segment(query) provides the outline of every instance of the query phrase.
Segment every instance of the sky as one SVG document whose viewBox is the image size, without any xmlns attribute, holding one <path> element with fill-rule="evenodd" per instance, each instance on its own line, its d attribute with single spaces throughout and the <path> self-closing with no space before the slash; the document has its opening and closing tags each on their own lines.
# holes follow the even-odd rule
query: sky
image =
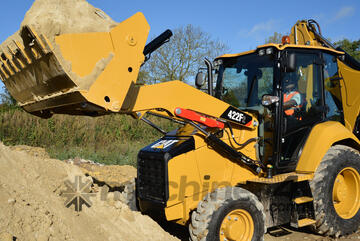
<svg viewBox="0 0 360 241">
<path fill-rule="evenodd" d="M 189 24 L 199 27 L 214 38 L 227 44 L 231 53 L 236 53 L 253 49 L 264 43 L 265 39 L 277 32 L 283 34 L 288 34 L 291 28 L 298 20 L 307 19 L 315 19 L 320 25 L 323 36 L 335 42 L 344 38 L 355 40 L 360 39 L 360 0 L 330 0 L 326 1 L 306 0 L 298 1 L 256 0 L 250 1 L 232 0 L 214 1 L 192 0 L 170 1 L 161 0 L 157 1 L 133 0 L 129 1 L 119 0 L 87 0 L 94 6 L 101 9 L 116 21 L 121 22 L 137 12 L 143 12 L 151 27 L 149 38 L 157 36 L 167 29 L 174 29 Z M 32 5 L 33 0 L 1 0 L 2 16 L 0 31 L 0 44 L 13 33 L 17 31 L 26 12 Z"/>
</svg>

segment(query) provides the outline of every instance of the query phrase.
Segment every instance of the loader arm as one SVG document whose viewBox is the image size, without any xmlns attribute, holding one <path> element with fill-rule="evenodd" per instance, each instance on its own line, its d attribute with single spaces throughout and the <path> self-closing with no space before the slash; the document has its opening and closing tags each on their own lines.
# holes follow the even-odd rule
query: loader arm
<svg viewBox="0 0 360 241">
<path fill-rule="evenodd" d="M 176 117 L 175 110 L 179 107 L 184 109 L 191 110 L 203 115 L 205 117 L 207 116 L 214 119 L 218 119 L 225 121 L 222 117 L 228 113 L 227 110 L 232 106 L 222 101 L 180 81 L 171 81 L 152 85 L 138 85 L 132 84 L 121 108 L 121 113 L 132 114 L 141 112 L 141 116 L 148 111 L 154 111 L 170 117 Z M 242 112 L 238 112 L 245 116 L 242 118 L 243 122 L 235 121 L 231 121 L 235 124 L 241 125 L 250 128 L 254 128 L 254 118 L 251 114 Z"/>
</svg>

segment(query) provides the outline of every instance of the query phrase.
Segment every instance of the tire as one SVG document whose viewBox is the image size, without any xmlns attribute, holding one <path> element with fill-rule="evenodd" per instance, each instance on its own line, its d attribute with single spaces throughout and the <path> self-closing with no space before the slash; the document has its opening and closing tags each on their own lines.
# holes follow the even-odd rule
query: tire
<svg viewBox="0 0 360 241">
<path fill-rule="evenodd" d="M 195 241 L 208 241 L 231 240 L 235 240 L 254 241 L 263 240 L 264 233 L 266 233 L 264 208 L 255 195 L 245 189 L 238 187 L 228 187 L 218 189 L 213 192 L 206 195 L 203 200 L 199 202 L 197 209 L 191 214 L 191 222 L 189 226 L 190 240 Z M 229 231 L 231 226 L 232 224 L 232 232 Z M 238 234 L 235 230 L 241 230 Z"/>
<path fill-rule="evenodd" d="M 355 232 L 359 228 L 360 220 L 360 156 L 359 152 L 349 147 L 341 145 L 337 145 L 330 148 L 322 160 L 315 173 L 313 180 L 309 181 L 314 200 L 314 204 L 315 218 L 316 222 L 313 228 L 319 234 L 338 237 L 341 235 L 347 235 Z"/>
</svg>

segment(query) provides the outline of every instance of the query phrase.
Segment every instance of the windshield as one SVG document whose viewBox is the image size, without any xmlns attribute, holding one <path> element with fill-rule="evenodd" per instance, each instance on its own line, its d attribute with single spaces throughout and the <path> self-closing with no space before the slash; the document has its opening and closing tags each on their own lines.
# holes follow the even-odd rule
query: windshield
<svg viewBox="0 0 360 241">
<path fill-rule="evenodd" d="M 271 56 L 268 55 L 260 56 L 254 53 L 249 55 L 241 56 L 235 58 L 223 59 L 223 64 L 221 64 L 218 71 L 218 75 L 215 93 L 216 97 L 236 107 L 241 108 L 251 107 L 260 105 L 262 96 L 266 94 L 273 95 L 273 90 L 274 62 Z"/>
</svg>

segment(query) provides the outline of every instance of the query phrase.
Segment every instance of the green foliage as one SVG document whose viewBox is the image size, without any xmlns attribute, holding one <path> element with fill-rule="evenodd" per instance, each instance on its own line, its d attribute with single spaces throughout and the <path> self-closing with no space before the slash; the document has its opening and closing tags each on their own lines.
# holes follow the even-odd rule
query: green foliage
<svg viewBox="0 0 360 241">
<path fill-rule="evenodd" d="M 275 31 L 273 35 L 268 37 L 265 41 L 265 44 L 270 43 L 280 44 L 282 43 L 282 39 L 283 35 L 280 33 L 276 32 Z"/>
<path fill-rule="evenodd" d="M 5 105 L 13 107 L 17 105 L 17 103 L 15 99 L 13 98 L 5 87 L 4 85 L 3 87 L 3 93 L 0 93 L 0 98 L 1 104 L 5 104 Z"/>
<path fill-rule="evenodd" d="M 204 66 L 204 58 L 214 59 L 216 57 L 223 54 L 228 51 L 228 47 L 225 44 L 218 40 L 214 40 L 210 35 L 199 28 L 189 24 L 185 26 L 174 29 L 173 36 L 168 43 L 165 44 L 154 52 L 148 62 L 141 68 L 142 72 L 139 81 L 145 77 L 147 83 L 155 83 L 168 81 L 172 80 L 189 81 L 191 77 L 195 76 L 200 66 Z"/>
<path fill-rule="evenodd" d="M 345 39 L 335 42 L 334 45 L 341 48 L 357 60 L 360 61 L 360 39 L 356 41 L 351 41 L 345 38 Z"/>
<path fill-rule="evenodd" d="M 46 149 L 51 157 L 59 159 L 66 159 L 78 157 L 95 161 L 107 164 L 124 164 L 135 165 L 138 151 L 142 148 L 161 137 L 161 133 L 144 123 L 127 116 L 119 115 L 109 115 L 95 118 L 89 117 L 58 115 L 53 116 L 51 119 L 42 119 L 31 115 L 19 109 L 2 109 L 5 107 L 0 105 L 0 140 L 7 145 L 24 145 L 42 147 Z M 169 131 L 178 127 L 169 121 L 161 119 L 149 118 L 164 129 Z"/>
</svg>

